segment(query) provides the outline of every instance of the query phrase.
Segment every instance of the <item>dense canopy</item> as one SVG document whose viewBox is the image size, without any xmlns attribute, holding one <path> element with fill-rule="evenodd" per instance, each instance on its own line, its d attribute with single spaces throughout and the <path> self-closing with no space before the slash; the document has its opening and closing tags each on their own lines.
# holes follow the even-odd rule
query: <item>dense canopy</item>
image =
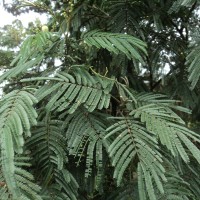
<svg viewBox="0 0 200 200">
<path fill-rule="evenodd" d="M 32 11 L 39 13 L 47 13 L 48 23 L 42 25 L 38 20 L 30 23 L 28 28 L 24 28 L 19 20 L 0 29 L 0 65 L 2 73 L 0 80 L 3 84 L 0 108 L 0 199 L 7 200 L 127 200 L 199 200 L 200 194 L 200 108 L 200 80 L 200 0 L 194 0 L 53 0 L 31 0 L 11 1 L 4 0 L 4 8 L 15 15 Z"/>
</svg>

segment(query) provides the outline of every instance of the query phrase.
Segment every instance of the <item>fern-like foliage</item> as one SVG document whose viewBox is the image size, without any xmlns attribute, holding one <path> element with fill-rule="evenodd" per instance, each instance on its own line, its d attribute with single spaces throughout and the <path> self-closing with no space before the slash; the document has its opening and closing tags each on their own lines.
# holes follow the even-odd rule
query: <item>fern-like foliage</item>
<svg viewBox="0 0 200 200">
<path fill-rule="evenodd" d="M 187 179 L 188 184 L 189 182 L 189 187 L 191 191 L 192 191 L 194 196 L 194 200 L 196 196 L 196 198 L 197 200 L 200 195 L 200 191 L 196 188 L 199 188 L 200 184 L 199 173 L 199 168 L 197 163 L 192 160 L 191 164 L 189 166 L 185 166 L 183 170 L 184 171 L 183 176 L 184 178 L 186 175 Z"/>
<path fill-rule="evenodd" d="M 161 143 L 167 147 L 175 157 L 178 153 L 187 164 L 189 161 L 189 156 L 185 148 L 186 147 L 192 154 L 197 160 L 200 163 L 199 149 L 192 143 L 192 140 L 200 142 L 199 135 L 190 130 L 183 125 L 185 124 L 181 118 L 170 109 L 170 106 L 166 106 L 167 103 L 169 105 L 170 100 L 166 100 L 158 98 L 154 95 L 145 94 L 139 96 L 139 101 L 145 101 L 149 102 L 145 105 L 137 107 L 135 110 L 131 111 L 130 115 L 133 115 L 136 119 L 140 118 L 141 122 L 145 123 L 148 130 L 157 134 Z M 184 111 L 185 109 L 182 110 L 181 107 L 171 106 L 174 108 Z"/>
<path fill-rule="evenodd" d="M 55 52 L 56 47 L 58 49 L 60 44 L 58 38 L 59 40 L 59 36 L 60 35 L 49 32 L 40 32 L 35 35 L 29 36 L 24 42 L 17 57 L 15 58 L 11 64 L 12 68 L 5 73 L 0 77 L 0 81 L 11 78 L 25 72 L 29 69 L 35 67 L 37 67 L 43 60 L 46 56 L 47 53 L 51 53 Z"/>
<path fill-rule="evenodd" d="M 38 32 L 25 40 L 18 55 L 0 78 L 0 82 L 7 80 L 8 85 L 3 88 L 5 95 L 0 100 L 0 199 L 5 200 L 87 200 L 124 200 L 130 199 L 153 200 L 199 200 L 200 174 L 199 168 L 200 160 L 200 136 L 188 127 L 194 123 L 193 117 L 187 115 L 192 113 L 187 108 L 194 109 L 198 105 L 199 55 L 199 37 L 190 34 L 197 26 L 200 18 L 195 14 L 200 3 L 196 0 L 167 0 L 124 1 L 120 0 L 65 0 L 52 1 L 48 0 L 32 1 L 24 0 L 21 5 L 30 7 L 36 11 L 47 11 L 50 15 L 48 25 L 50 32 Z M 189 81 L 194 89 L 191 93 L 186 78 L 189 71 Z M 161 93 L 165 93 L 170 94 L 170 99 Z M 191 41 L 189 52 L 185 51 Z M 173 96 L 181 101 L 172 100 Z M 192 122 L 186 124 L 183 119 Z M 189 93 L 190 97 L 182 97 Z M 180 106 L 186 104 L 187 109 Z M 164 69 L 169 67 L 169 73 Z M 142 90 L 149 93 L 140 93 Z"/>
<path fill-rule="evenodd" d="M 40 122 L 38 122 L 37 126 L 34 128 L 32 132 L 33 136 L 28 140 L 26 144 L 26 148 L 33 150 L 32 157 L 36 158 L 35 163 L 37 164 L 37 168 L 40 169 L 40 173 L 38 175 L 44 182 L 46 184 L 51 181 L 53 174 L 55 169 L 62 170 L 63 168 L 64 163 L 67 161 L 67 157 L 65 149 L 65 144 L 66 138 L 62 135 L 62 131 L 60 127 L 62 126 L 62 121 L 56 120 L 50 120 L 48 116 L 47 118 Z M 44 153 L 40 154 L 41 150 Z"/>
<path fill-rule="evenodd" d="M 110 20 L 110 22 L 109 26 L 112 32 L 121 33 L 129 33 L 135 34 L 133 33 L 139 31 L 139 34 L 143 35 L 141 30 L 139 28 L 139 24 L 137 20 L 137 14 L 139 14 L 139 10 L 134 9 L 136 5 L 141 4 L 141 2 L 123 1 L 110 0 L 110 1 L 105 2 L 108 4 L 109 10 L 109 14 L 112 18 L 112 20 Z"/>
<path fill-rule="evenodd" d="M 31 166 L 30 162 L 30 158 L 26 156 L 20 156 L 16 156 L 16 157 L 14 161 L 15 169 L 15 173 L 14 177 L 18 188 L 20 192 L 20 196 L 18 197 L 16 197 L 14 196 L 12 191 L 10 191 L 9 186 L 7 185 L 6 178 L 5 180 L 2 170 L 0 174 L 1 185 L 0 194 L 0 199 L 5 200 L 9 200 L 13 199 L 14 200 L 18 198 L 18 199 L 29 200 L 35 199 L 42 200 L 42 199 L 39 193 L 41 188 L 36 184 L 35 183 L 34 184 L 35 180 L 32 174 L 31 174 L 27 171 L 27 167 L 29 167 Z"/>
<path fill-rule="evenodd" d="M 113 33 L 101 32 L 99 30 L 95 30 L 85 33 L 83 36 L 84 41 L 90 46 L 94 46 L 98 48 L 104 48 L 111 52 L 115 53 L 116 54 L 123 53 L 130 59 L 134 59 L 138 60 L 142 62 L 143 60 L 142 56 L 146 54 L 147 53 L 145 48 L 146 44 L 142 41 L 130 35 L 117 33 Z"/>
<path fill-rule="evenodd" d="M 190 7 L 197 2 L 195 1 L 197 0 L 177 0 L 174 2 L 173 3 L 171 7 L 168 12 L 171 14 L 171 13 L 175 12 L 175 13 L 179 11 L 181 8 L 182 7 Z"/>
<path fill-rule="evenodd" d="M 139 160 L 138 165 L 138 173 L 139 181 L 138 179 L 139 194 L 141 199 L 147 199 L 146 194 L 143 192 L 145 188 L 150 199 L 156 199 L 154 190 L 153 181 L 154 180 L 157 186 L 161 193 L 164 193 L 162 182 L 167 180 L 164 174 L 165 170 L 162 164 L 162 156 L 158 150 L 157 141 L 155 135 L 147 130 L 142 124 L 132 118 L 120 117 L 118 122 L 114 124 L 107 129 L 108 134 L 105 137 L 105 139 L 115 134 L 116 136 L 113 141 L 108 150 L 109 154 L 112 159 L 112 165 L 115 166 L 114 176 L 117 180 L 117 184 L 119 185 L 122 179 L 124 172 L 128 167 L 133 160 L 137 158 Z"/>
<path fill-rule="evenodd" d="M 188 55 L 187 56 L 187 60 L 186 64 L 190 67 L 188 67 L 189 76 L 188 79 L 190 83 L 191 81 L 191 89 L 194 89 L 197 84 L 199 80 L 200 74 L 200 69 L 199 65 L 200 61 L 199 59 L 200 53 L 200 45 L 199 30 L 197 30 L 195 34 L 193 36 L 193 40 L 194 40 L 190 45 L 191 49 Z"/>
<path fill-rule="evenodd" d="M 91 113 L 95 108 L 100 109 L 107 108 L 109 107 L 110 97 L 111 97 L 110 92 L 112 89 L 115 80 L 109 80 L 102 78 L 97 75 L 93 76 L 92 77 L 84 67 L 73 67 L 68 73 L 64 72 L 60 72 L 56 74 L 55 78 L 45 78 L 45 77 L 25 79 L 22 81 L 46 80 L 52 80 L 40 88 L 36 93 L 36 97 L 41 100 L 51 94 L 51 98 L 46 107 L 47 110 L 55 110 L 59 112 L 67 109 L 69 113 L 73 113 L 80 105 L 84 105 L 84 107 L 88 109 Z"/>
<path fill-rule="evenodd" d="M 29 199 L 29 196 L 40 199 L 39 196 L 37 198 L 37 192 L 38 190 L 35 184 L 31 183 L 33 179 L 32 175 L 20 167 L 26 166 L 26 157 L 23 161 L 23 158 L 16 158 L 17 160 L 15 161 L 16 154 L 21 154 L 23 151 L 24 142 L 24 138 L 31 136 L 30 127 L 37 124 L 36 118 L 37 114 L 34 108 L 33 109 L 33 104 L 37 103 L 37 99 L 30 93 L 24 90 L 15 90 L 10 93 L 6 95 L 1 99 L 0 104 L 0 113 L 1 129 L 0 133 L 1 149 L 1 172 L 4 179 L 6 187 L 12 199 Z"/>
<path fill-rule="evenodd" d="M 168 200 L 172 199 L 173 200 L 179 199 L 182 200 L 186 200 L 193 199 L 194 197 L 193 193 L 192 195 L 192 191 L 190 188 L 190 184 L 183 179 L 182 177 L 186 176 L 181 174 L 177 171 L 177 166 L 172 162 L 170 162 L 170 157 L 169 155 L 168 152 L 165 152 L 168 156 L 165 156 L 169 158 L 167 161 L 166 157 L 164 160 L 164 165 L 166 169 L 167 167 L 166 177 L 168 181 L 163 184 L 165 194 L 159 194 L 158 192 L 156 193 L 157 199 L 161 199 Z"/>
<path fill-rule="evenodd" d="M 34 128 L 32 132 L 33 136 L 27 141 L 26 148 L 32 150 L 32 155 L 34 158 L 34 162 L 37 171 L 39 168 L 40 172 L 37 175 L 37 179 L 39 179 L 42 185 L 48 188 L 49 193 L 53 196 L 59 196 L 67 199 L 71 199 L 76 200 L 78 186 L 71 173 L 67 170 L 65 166 L 67 162 L 66 145 L 66 139 L 63 135 L 61 127 L 62 127 L 62 121 L 56 120 L 51 119 L 51 115 L 47 114 L 45 118 L 40 122 Z M 56 182 L 54 187 L 49 186 L 52 182 Z"/>
<path fill-rule="evenodd" d="M 103 140 L 105 135 L 105 131 L 108 126 L 108 123 L 106 119 L 107 116 L 96 112 L 90 113 L 86 110 L 82 108 L 80 108 L 71 115 L 68 116 L 64 122 L 64 124 L 67 128 L 66 135 L 68 142 L 68 148 L 69 154 L 78 157 L 77 166 L 79 166 L 81 161 L 84 159 L 86 164 L 85 177 L 87 178 L 91 175 L 93 171 L 96 173 L 95 187 L 98 191 L 100 184 L 102 180 L 103 170 L 103 164 L 105 160 L 104 154 L 108 147 L 109 143 Z"/>
</svg>

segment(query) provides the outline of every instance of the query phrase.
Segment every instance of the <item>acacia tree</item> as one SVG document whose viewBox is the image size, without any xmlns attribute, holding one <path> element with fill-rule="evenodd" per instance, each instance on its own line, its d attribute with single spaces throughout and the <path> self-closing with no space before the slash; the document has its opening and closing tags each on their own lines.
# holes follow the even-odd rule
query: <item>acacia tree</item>
<svg viewBox="0 0 200 200">
<path fill-rule="evenodd" d="M 6 71 L 0 78 L 1 83 L 7 79 L 9 87 L 5 85 L 4 94 L 0 102 L 0 147 L 1 151 L 0 180 L 0 198 L 4 200 L 8 199 L 41 200 L 39 199 L 106 200 L 131 199 L 150 200 L 165 199 L 171 200 L 179 199 L 184 200 L 199 199 L 200 193 L 200 152 L 199 148 L 200 138 L 198 133 L 199 79 L 200 72 L 199 63 L 199 36 L 198 27 L 199 19 L 198 15 L 199 1 L 193 0 L 184 1 L 147 0 L 141 1 L 123 0 L 93 0 L 67 1 L 63 0 L 55 1 L 44 0 L 40 1 L 20 1 L 21 5 L 16 11 L 15 5 L 19 6 L 19 2 L 15 1 L 13 6 L 6 6 L 8 10 L 17 13 L 23 12 L 29 9 L 48 13 L 49 17 L 48 29 L 43 26 L 43 30 L 27 37 L 21 46 L 20 51 Z"/>
</svg>

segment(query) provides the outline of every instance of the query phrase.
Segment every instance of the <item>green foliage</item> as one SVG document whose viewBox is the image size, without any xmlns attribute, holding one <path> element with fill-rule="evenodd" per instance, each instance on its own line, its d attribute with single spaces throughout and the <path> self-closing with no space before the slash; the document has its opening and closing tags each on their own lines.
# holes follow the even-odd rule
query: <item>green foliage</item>
<svg viewBox="0 0 200 200">
<path fill-rule="evenodd" d="M 199 67 L 200 46 L 199 45 L 200 40 L 199 39 L 199 29 L 193 36 L 194 41 L 190 44 L 191 49 L 188 55 L 187 56 L 187 60 L 186 64 L 190 65 L 189 66 L 188 68 L 189 76 L 188 80 L 191 82 L 191 88 L 194 89 L 197 84 L 197 83 L 199 79 L 200 74 Z"/>
<path fill-rule="evenodd" d="M 32 196 L 32 198 L 40 198 L 37 194 L 39 187 L 32 183 L 33 178 L 31 174 L 22 168 L 22 167 L 27 165 L 27 159 L 25 158 L 16 157 L 16 162 L 15 159 L 15 154 L 22 154 L 23 150 L 24 142 L 24 138 L 32 136 L 31 135 L 30 129 L 32 125 L 36 125 L 37 121 L 36 120 L 37 114 L 32 105 L 38 102 L 35 97 L 30 93 L 26 91 L 22 90 L 15 90 L 10 93 L 6 95 L 1 99 L 0 103 L 1 107 L 0 111 L 1 131 L 1 166 L 2 174 L 5 180 L 7 189 L 13 199 L 21 198 L 22 199 L 27 199 Z M 6 193 L 5 196 L 6 199 Z"/>
<path fill-rule="evenodd" d="M 56 1 L 44 0 L 40 1 L 22 1 L 17 12 L 23 12 L 30 9 L 40 13 L 45 12 L 49 15 L 48 31 L 30 31 L 25 34 L 33 32 L 23 41 L 18 54 L 12 62 L 4 62 L 7 70 L 1 75 L 0 81 L 5 83 L 0 103 L 0 199 L 5 200 L 63 200 L 67 199 L 72 200 L 124 200 L 132 199 L 141 200 L 198 200 L 200 195 L 199 167 L 200 163 L 199 108 L 199 74 L 199 34 L 196 29 L 200 20 L 196 13 L 199 8 L 199 2 L 191 0 L 185 1 L 144 0 L 146 1 L 96 0 L 66 1 L 62 0 Z M 13 0 L 13 7 L 6 7 L 16 14 L 15 7 L 18 2 Z M 11 40 L 2 37 L 2 47 Z M 17 44 L 22 43 L 18 37 Z M 189 88 L 190 83 L 193 90 Z"/>
<path fill-rule="evenodd" d="M 93 169 L 96 174 L 95 182 L 95 186 L 98 191 L 99 187 L 99 184 L 102 182 L 103 164 L 105 160 L 105 151 L 108 147 L 108 142 L 104 141 L 103 139 L 105 135 L 105 131 L 108 125 L 108 121 L 104 119 L 108 116 L 100 114 L 96 112 L 90 113 L 83 109 L 79 108 L 74 114 L 70 115 L 65 119 L 64 124 L 67 124 L 67 129 L 66 134 L 69 154 L 79 158 L 77 162 L 77 166 L 79 166 L 82 158 L 85 158 L 86 167 L 85 170 L 85 178 L 91 176 Z"/>
<path fill-rule="evenodd" d="M 166 173 L 166 177 L 168 181 L 164 183 L 163 188 L 164 186 L 165 194 L 160 194 L 158 195 L 158 199 L 170 200 L 171 198 L 172 200 L 181 199 L 181 200 L 188 199 L 186 200 L 191 199 L 195 197 L 193 195 L 189 188 L 191 186 L 186 182 L 184 181 L 177 172 L 175 167 L 171 164 L 172 163 L 167 162 L 165 164 L 168 168 L 168 172 Z"/>
<path fill-rule="evenodd" d="M 19 53 L 16 57 L 11 64 L 11 66 L 15 66 L 12 69 L 5 73 L 1 76 L 0 81 L 11 78 L 14 76 L 18 75 L 18 74 L 26 72 L 28 69 L 40 64 L 44 58 L 46 53 L 50 53 L 52 50 L 58 37 L 56 34 L 54 34 L 47 32 L 39 32 L 38 34 L 30 36 L 26 39 L 22 45 Z"/>
<path fill-rule="evenodd" d="M 109 93 L 112 89 L 113 84 L 115 80 L 109 80 L 105 78 L 103 79 L 98 76 L 91 76 L 88 72 L 84 67 L 77 67 L 75 66 L 70 69 L 70 73 L 62 72 L 56 74 L 54 78 L 46 78 L 40 77 L 21 80 L 24 81 L 30 81 L 48 79 L 52 80 L 39 89 L 36 93 L 37 99 L 41 100 L 51 94 L 51 99 L 46 106 L 46 110 L 55 110 L 61 112 L 66 109 L 69 109 L 67 113 L 73 113 L 79 106 L 83 104 L 88 110 L 90 112 L 94 111 L 95 108 L 101 109 L 108 108 L 110 100 L 111 95 Z"/>
<path fill-rule="evenodd" d="M 173 4 L 169 11 L 169 13 L 176 12 L 177 12 L 183 7 L 189 7 L 198 1 L 192 0 L 183 0 L 185 1 L 180 0 L 176 0 Z"/>
<path fill-rule="evenodd" d="M 196 141 L 200 142 L 198 135 L 183 126 L 185 124 L 180 117 L 175 114 L 169 107 L 170 105 L 167 108 L 166 105 L 173 101 L 162 99 L 161 100 L 159 95 L 145 95 L 147 94 L 139 96 L 138 100 L 142 102 L 148 102 L 148 104 L 139 107 L 131 112 L 130 115 L 134 115 L 134 118 L 140 118 L 140 120 L 146 124 L 147 130 L 151 131 L 157 134 L 161 143 L 167 147 L 175 157 L 176 153 L 175 152 L 179 153 L 182 158 L 185 162 L 189 162 L 189 158 L 183 146 L 183 144 L 189 149 L 198 162 L 200 162 L 200 158 L 197 152 L 198 150 L 187 137 Z M 179 107 L 171 106 L 176 109 L 184 111 Z"/>
<path fill-rule="evenodd" d="M 75 200 L 78 186 L 76 182 L 70 172 L 66 169 L 67 157 L 67 153 L 65 149 L 66 139 L 62 133 L 61 127 L 63 122 L 59 120 L 55 120 L 51 119 L 51 115 L 49 113 L 44 119 L 35 126 L 32 132 L 33 136 L 28 140 L 26 144 L 26 148 L 32 151 L 31 155 L 34 159 L 34 163 L 36 163 L 36 170 L 40 169 L 38 174 L 37 172 L 37 178 L 41 180 L 41 184 L 48 188 L 48 194 L 54 197 L 58 196 L 58 198 L 62 198 L 71 199 Z M 55 182 L 52 188 L 52 182 Z"/>
<path fill-rule="evenodd" d="M 146 54 L 146 52 L 145 47 L 146 47 L 145 43 L 138 39 L 128 35 L 124 34 L 116 34 L 104 32 L 94 31 L 92 31 L 85 34 L 84 34 L 83 38 L 86 43 L 90 45 L 96 46 L 98 48 L 104 48 L 116 54 L 123 53 L 129 58 L 129 59 L 134 58 L 140 61 L 142 61 L 142 59 L 141 55 L 137 52 L 141 51 Z"/>
<path fill-rule="evenodd" d="M 109 137 L 114 134 L 118 133 L 115 139 L 109 147 L 108 151 L 111 158 L 113 159 L 112 164 L 115 168 L 113 177 L 117 179 L 117 184 L 120 185 L 124 172 L 133 160 L 137 157 L 138 159 L 138 186 L 140 197 L 141 199 L 145 199 L 143 190 L 146 188 L 148 194 L 150 199 L 156 199 L 154 192 L 153 186 L 152 179 L 155 181 L 157 186 L 161 193 L 165 193 L 164 192 L 161 180 L 166 181 L 165 175 L 164 174 L 165 170 L 162 165 L 162 155 L 159 153 L 156 138 L 149 132 L 144 128 L 142 124 L 130 118 L 120 118 L 120 121 L 114 124 L 107 129 L 108 133 L 105 138 Z"/>
</svg>

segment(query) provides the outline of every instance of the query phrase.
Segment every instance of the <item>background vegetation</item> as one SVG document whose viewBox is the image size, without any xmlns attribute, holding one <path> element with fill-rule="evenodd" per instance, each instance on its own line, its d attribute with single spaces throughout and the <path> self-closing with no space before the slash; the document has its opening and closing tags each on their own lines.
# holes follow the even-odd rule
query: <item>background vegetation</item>
<svg viewBox="0 0 200 200">
<path fill-rule="evenodd" d="M 24 1 L 13 0 L 13 4 L 9 4 L 4 0 L 4 8 L 15 15 L 32 10 L 39 13 L 46 13 L 48 17 L 48 25 L 41 25 L 39 21 L 29 24 L 29 28 L 24 28 L 20 21 L 15 21 L 11 24 L 0 29 L 0 66 L 3 73 L 0 77 L 0 81 L 3 85 L 0 107 L 0 200 L 43 200 L 47 199 L 64 200 L 135 200 L 199 200 L 200 194 L 200 162 L 199 107 L 200 99 L 199 94 L 200 86 L 199 82 L 200 68 L 199 0 L 193 0 L 166 0 L 56 0 Z"/>
</svg>

